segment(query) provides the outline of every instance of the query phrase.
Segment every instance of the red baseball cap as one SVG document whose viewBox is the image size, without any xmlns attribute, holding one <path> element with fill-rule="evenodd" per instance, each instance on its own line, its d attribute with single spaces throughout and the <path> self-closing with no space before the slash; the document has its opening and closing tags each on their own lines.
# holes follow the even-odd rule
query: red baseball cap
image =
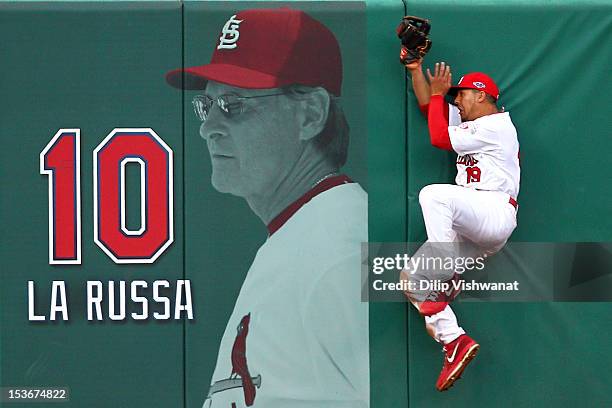
<svg viewBox="0 0 612 408">
<path fill-rule="evenodd" d="M 455 96 L 459 89 L 474 89 L 483 91 L 497 100 L 499 97 L 499 89 L 491 77 L 481 72 L 476 72 L 463 75 L 456 86 L 452 86 L 448 93 L 451 96 Z"/>
<path fill-rule="evenodd" d="M 339 45 L 333 33 L 321 23 L 302 11 L 283 7 L 274 9 L 258 9 L 241 11 L 229 18 L 222 29 L 209 64 L 174 70 L 166 74 L 166 81 L 174 87 L 188 89 L 204 89 L 208 80 L 242 88 L 255 89 L 275 88 L 295 84 L 310 86 L 321 86 L 337 96 L 341 94 L 342 72 L 342 63 Z"/>
</svg>

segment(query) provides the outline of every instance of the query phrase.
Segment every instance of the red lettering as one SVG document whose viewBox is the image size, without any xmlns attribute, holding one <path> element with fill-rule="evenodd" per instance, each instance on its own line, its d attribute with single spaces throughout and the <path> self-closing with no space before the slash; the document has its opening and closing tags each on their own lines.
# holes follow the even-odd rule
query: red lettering
<svg viewBox="0 0 612 408">
<path fill-rule="evenodd" d="M 93 153 L 94 167 L 94 241 L 115 263 L 152 263 L 173 243 L 173 158 L 172 151 L 152 129 L 115 129 L 100 143 Z M 126 203 L 125 198 L 125 166 L 129 163 L 135 163 L 140 166 L 141 178 L 141 224 L 139 229 L 131 230 L 126 227 L 125 220 Z"/>
<path fill-rule="evenodd" d="M 40 173 L 49 176 L 49 264 L 81 264 L 81 217 L 80 182 L 80 129 L 60 129 L 46 146 L 40 154 Z"/>
<path fill-rule="evenodd" d="M 467 167 L 466 170 L 467 179 L 467 183 L 474 182 L 480 182 L 481 175 L 481 171 L 479 167 Z"/>
</svg>

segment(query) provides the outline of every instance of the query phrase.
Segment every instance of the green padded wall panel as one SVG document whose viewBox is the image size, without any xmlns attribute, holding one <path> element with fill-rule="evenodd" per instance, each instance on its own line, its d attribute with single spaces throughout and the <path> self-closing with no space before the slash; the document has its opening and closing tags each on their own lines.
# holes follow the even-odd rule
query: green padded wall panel
<svg viewBox="0 0 612 408">
<path fill-rule="evenodd" d="M 406 102 L 404 70 L 398 62 L 398 41 L 393 30 L 404 13 L 404 5 L 399 1 L 369 1 L 367 5 L 368 55 L 368 162 L 370 186 L 369 195 L 369 239 L 373 242 L 400 242 L 406 240 Z M 400 303 L 370 303 L 370 371 L 371 407 L 401 407 L 407 404 L 407 385 L 409 370 L 407 364 L 407 306 Z"/>
<path fill-rule="evenodd" d="M 434 0 L 426 3 L 407 0 L 407 13 L 431 18 L 433 47 L 424 64 L 430 67 L 438 60 L 451 64 L 455 81 L 469 71 L 485 71 L 496 79 L 501 89 L 501 102 L 510 112 L 519 132 L 522 171 L 518 227 L 512 237 L 513 241 L 544 242 L 610 241 L 609 203 L 612 192 L 603 170 L 609 168 L 611 142 L 609 135 L 607 96 L 610 92 L 607 64 L 611 57 L 610 49 L 600 44 L 610 43 L 612 22 L 610 5 L 602 2 L 479 2 Z M 604 352 L 611 334 L 610 303 L 504 303 L 490 304 L 459 302 L 455 307 L 460 323 L 481 345 L 481 351 L 458 384 L 447 393 L 436 393 L 434 384 L 442 364 L 440 349 L 425 333 L 422 320 L 414 311 L 410 312 L 409 383 L 410 407 L 440 406 L 466 407 L 471 406 L 609 406 L 612 402 L 609 392 L 611 381 L 601 374 L 612 362 Z M 426 124 L 417 108 L 414 96 L 410 91 L 408 109 L 408 193 L 409 239 L 422 240 L 425 236 L 417 193 L 425 185 L 437 182 L 452 182 L 454 175 L 454 156 L 429 146 Z M 565 28 L 587 23 L 590 28 L 574 35 Z"/>
<path fill-rule="evenodd" d="M 1 337 L 0 344 L 1 363 L 0 382 L 3 386 L 59 386 L 71 388 L 69 407 L 98 407 L 181 406 L 183 402 L 183 322 L 179 321 L 113 322 L 88 322 L 86 318 L 85 281 L 181 279 L 183 275 L 182 208 L 182 177 L 174 178 L 175 241 L 154 265 L 116 265 L 93 242 L 92 150 L 116 127 L 151 127 L 174 151 L 174 172 L 182 174 L 181 98 L 162 81 L 167 65 L 181 65 L 181 9 L 179 3 L 162 2 L 154 3 L 4 3 L 0 5 L 1 59 L 0 87 L 3 96 L 0 102 L 0 132 L 6 145 L 0 152 L 2 192 L 0 203 L 3 231 L 0 255 L 2 260 L 0 298 Z M 48 265 L 48 178 L 39 174 L 39 154 L 60 128 L 81 128 L 82 242 L 82 265 Z M 66 322 L 28 322 L 27 280 L 36 281 L 38 313 L 48 309 L 51 280 L 66 281 L 70 320 Z M 129 173 L 127 191 L 139 190 L 137 179 Z"/>
</svg>

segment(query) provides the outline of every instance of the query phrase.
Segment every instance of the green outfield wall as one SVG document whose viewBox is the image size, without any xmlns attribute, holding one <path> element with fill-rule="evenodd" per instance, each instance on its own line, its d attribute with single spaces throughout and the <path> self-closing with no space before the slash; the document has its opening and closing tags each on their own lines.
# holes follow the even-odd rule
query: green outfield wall
<svg viewBox="0 0 612 408">
<path fill-rule="evenodd" d="M 520 135 L 522 176 L 517 228 L 511 239 L 518 242 L 608 242 L 612 240 L 610 169 L 609 68 L 612 38 L 612 7 L 608 1 L 534 1 L 380 0 L 363 2 L 321 2 L 172 1 L 0 2 L 0 132 L 6 148 L 0 150 L 0 214 L 3 230 L 0 244 L 0 387 L 70 387 L 70 401 L 59 405 L 67 407 L 202 407 L 216 362 L 218 345 L 249 265 L 266 237 L 266 229 L 242 199 L 217 193 L 210 184 L 210 160 L 191 106 L 192 92 L 175 90 L 165 83 L 164 74 L 172 69 L 207 63 L 220 29 L 229 16 L 241 9 L 286 6 L 302 9 L 330 27 L 340 43 L 344 66 L 343 105 L 352 133 L 346 173 L 363 186 L 369 196 L 369 239 L 373 242 L 419 241 L 426 239 L 417 193 L 427 184 L 453 181 L 455 156 L 432 148 L 404 68 L 398 62 L 399 42 L 393 29 L 406 13 L 431 19 L 433 45 L 424 65 L 444 60 L 452 66 L 456 78 L 469 71 L 485 71 L 499 82 L 502 103 L 510 113 Z M 426 335 L 421 317 L 404 303 L 370 303 L 370 383 L 372 408 L 431 407 L 481 407 L 612 406 L 609 349 L 612 327 L 610 302 L 485 303 L 459 299 L 455 308 L 462 327 L 480 343 L 481 351 L 460 382 L 447 393 L 438 393 L 434 386 L 443 358 L 438 345 Z M 174 242 L 154 263 L 117 265 L 94 243 L 94 149 L 116 128 L 152 128 L 173 151 Z M 49 265 L 48 178 L 40 174 L 39 155 L 59 129 L 80 129 L 82 260 L 81 265 Z M 88 281 L 189 280 L 193 288 L 194 320 L 88 321 L 84 287 Z M 28 321 L 28 280 L 36 283 L 35 299 L 39 315 L 47 314 L 53 280 L 65 281 L 70 308 L 70 321 Z M 126 171 L 127 225 L 138 226 L 140 177 L 133 169 Z M 591 288 L 611 283 L 612 273 L 587 279 Z M 0 402 L 0 406 L 40 407 L 48 404 Z M 174 286 L 161 293 L 174 299 Z"/>
<path fill-rule="evenodd" d="M 497 82 L 501 91 L 501 103 L 511 115 L 520 136 L 521 186 L 519 197 L 518 226 L 510 240 L 526 242 L 608 242 L 611 238 L 610 205 L 612 190 L 603 173 L 609 169 L 611 140 L 607 96 L 611 88 L 606 66 L 611 57 L 609 47 L 599 46 L 612 40 L 612 18 L 610 4 L 605 2 L 438 1 L 405 1 L 406 13 L 431 18 L 433 46 L 425 65 L 432 67 L 434 62 L 444 61 L 451 65 L 455 79 L 468 72 L 479 71 L 489 73 Z M 609 406 L 612 402 L 609 392 L 612 382 L 600 374 L 612 363 L 604 351 L 611 335 L 610 303 L 459 303 L 454 308 L 464 329 L 481 344 L 480 353 L 455 387 L 446 393 L 436 393 L 433 387 L 443 360 L 437 345 L 425 334 L 421 316 L 409 310 L 409 406 L 420 407 L 441 406 L 464 407 Z M 438 182 L 452 182 L 454 175 L 454 155 L 433 149 L 428 143 L 426 123 L 418 110 L 414 96 L 410 91 L 408 99 L 408 164 L 407 219 L 409 240 L 419 241 L 426 238 L 417 193 L 425 185 Z M 610 270 L 592 285 L 610 285 Z M 575 35 L 566 28 L 588 24 L 589 29 Z"/>
</svg>

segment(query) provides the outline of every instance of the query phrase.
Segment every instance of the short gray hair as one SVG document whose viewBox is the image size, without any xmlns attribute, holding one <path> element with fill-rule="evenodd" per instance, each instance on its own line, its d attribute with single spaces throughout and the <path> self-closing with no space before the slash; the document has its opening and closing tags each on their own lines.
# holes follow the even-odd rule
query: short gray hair
<svg viewBox="0 0 612 408">
<path fill-rule="evenodd" d="M 349 127 L 343 110 L 340 103 L 340 99 L 327 91 L 330 99 L 330 104 L 326 123 L 322 131 L 316 137 L 314 141 L 316 147 L 321 150 L 332 164 L 339 169 L 344 166 L 347 160 L 349 141 Z M 296 84 L 282 88 L 286 95 L 293 98 L 301 98 L 314 88 Z"/>
</svg>

